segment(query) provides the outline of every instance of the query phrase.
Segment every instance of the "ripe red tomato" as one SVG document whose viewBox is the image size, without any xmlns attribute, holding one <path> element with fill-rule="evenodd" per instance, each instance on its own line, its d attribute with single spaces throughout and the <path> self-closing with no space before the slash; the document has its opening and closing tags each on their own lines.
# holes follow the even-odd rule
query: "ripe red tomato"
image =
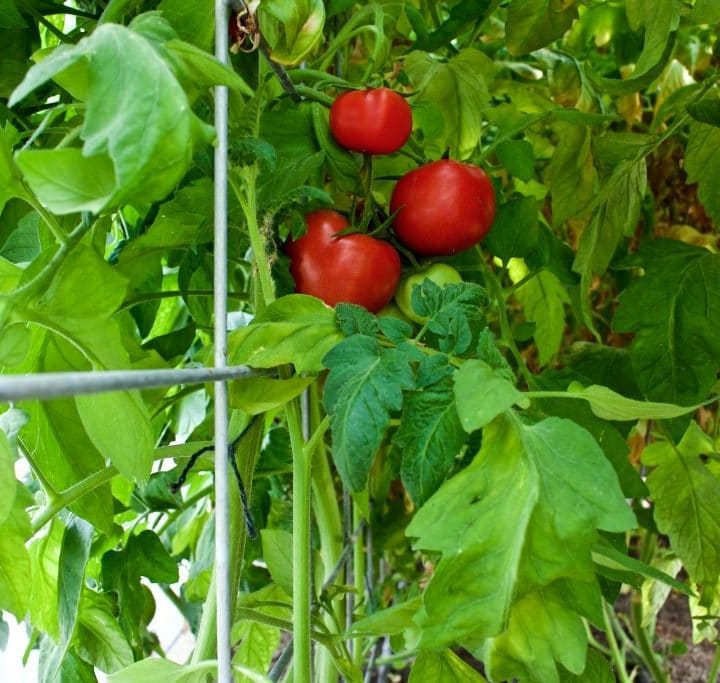
<svg viewBox="0 0 720 683">
<path fill-rule="evenodd" d="M 371 154 L 389 154 L 399 150 L 407 141 L 412 131 L 412 114 L 410 106 L 402 96 L 387 88 L 382 87 L 375 89 L 348 91 L 337 97 L 333 103 L 330 112 L 330 130 L 336 141 L 346 149 Z"/>
<path fill-rule="evenodd" d="M 291 259 L 290 271 L 296 283 L 296 292 L 315 296 L 332 306 L 340 302 L 350 302 L 364 307 L 373 312 L 379 311 L 391 300 L 400 278 L 401 268 L 400 259 L 395 249 L 387 242 L 359 233 L 333 237 L 336 233 L 348 227 L 349 223 L 345 217 L 332 210 L 320 210 L 308 214 L 305 218 L 308 228 L 307 233 L 297 240 L 288 242 L 286 250 Z"/>
<path fill-rule="evenodd" d="M 397 183 L 392 194 L 390 206 L 391 213 L 400 210 L 394 220 L 394 229 L 400 241 L 417 254 L 425 256 L 449 255 L 467 249 L 480 241 L 490 230 L 495 214 L 496 207 L 494 189 L 491 181 L 483 170 L 475 166 L 450 160 L 439 160 L 406 173 Z"/>
</svg>

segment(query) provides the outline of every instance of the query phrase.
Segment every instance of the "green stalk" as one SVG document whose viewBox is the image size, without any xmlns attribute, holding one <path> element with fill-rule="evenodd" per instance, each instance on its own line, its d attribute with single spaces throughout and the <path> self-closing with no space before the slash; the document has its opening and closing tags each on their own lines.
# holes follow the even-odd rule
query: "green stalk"
<svg viewBox="0 0 720 683">
<path fill-rule="evenodd" d="M 247 533 L 238 486 L 233 481 L 229 488 L 230 542 L 229 556 L 230 560 L 230 614 L 234 614 L 241 572 Z M 198 632 L 196 646 L 191 660 L 193 664 L 216 657 L 217 644 L 217 628 L 216 575 L 213 567 L 210 585 L 203 607 L 203 612 Z M 232 455 L 238 459 L 238 467 L 247 492 L 251 495 L 254 470 L 261 448 L 264 431 L 264 420 L 258 416 L 247 428 L 237 448 L 237 453 Z"/>
<path fill-rule="evenodd" d="M 711 666 L 710 672 L 707 681 L 709 683 L 715 683 L 718 679 L 718 675 L 720 672 L 720 644 L 716 646 L 715 653 Z"/>
<path fill-rule="evenodd" d="M 311 462 L 305 453 L 299 401 L 295 399 L 286 405 L 285 413 L 293 457 L 293 622 L 294 656 L 293 679 L 296 683 L 310 683 L 311 677 L 311 549 L 310 544 Z M 241 188 L 231 179 L 231 185 L 241 205 L 245 216 L 256 268 L 262 302 L 266 305 L 275 300 L 275 294 L 265 242 L 256 216 L 255 186 L 256 172 L 255 167 L 244 173 L 245 186 Z M 286 378 L 291 374 L 288 368 L 280 368 L 280 376 Z"/>
<path fill-rule="evenodd" d="M 86 478 L 54 496 L 38 513 L 32 520 L 32 526 L 33 534 L 36 533 L 58 513 L 95 489 L 108 482 L 118 474 L 118 470 L 113 465 L 92 474 Z"/>
<path fill-rule="evenodd" d="M 360 615 L 364 609 L 361 604 L 365 591 L 366 555 L 363 541 L 365 537 L 361 528 L 358 538 L 353 546 L 353 573 L 355 593 L 355 612 Z M 364 653 L 364 639 L 359 639 L 354 642 L 353 649 L 353 661 L 357 666 L 361 666 Z M 358 528 L 362 521 L 362 515 L 359 506 L 353 500 L 353 528 Z"/>
<path fill-rule="evenodd" d="M 621 683 L 631 683 L 631 680 L 627 674 L 624 657 L 620 651 L 608 613 L 611 608 L 608 604 L 603 604 L 603 614 L 606 632 L 606 636 L 609 644 L 613 662 L 615 665 L 616 673 Z"/>
<path fill-rule="evenodd" d="M 338 506 L 334 483 L 328 459 L 328 454 L 323 440 L 319 439 L 312 460 L 312 504 L 320 542 L 320 553 L 324 568 L 323 582 L 326 583 L 340 560 L 343 549 L 343 537 L 342 520 Z M 319 683 L 334 683 L 337 679 L 337 672 L 329 652 L 326 648 L 321 648 L 316 651 L 316 678 Z M 322 411 L 317 384 L 310 387 L 310 415 L 313 438 L 318 434 L 328 417 L 322 419 Z M 343 601 L 340 597 L 333 601 L 333 609 L 338 623 L 344 623 Z M 326 615 L 325 623 L 330 628 L 334 628 L 333 615 Z"/>
<path fill-rule="evenodd" d="M 650 673 L 655 683 L 667 683 L 668 679 L 667 674 L 663 671 L 658 662 L 657 655 L 653 650 L 646 631 L 642 624 L 642 606 L 638 599 L 632 599 L 630 613 L 631 618 L 630 622 L 634 638 L 639 647 L 642 658 Z"/>
</svg>

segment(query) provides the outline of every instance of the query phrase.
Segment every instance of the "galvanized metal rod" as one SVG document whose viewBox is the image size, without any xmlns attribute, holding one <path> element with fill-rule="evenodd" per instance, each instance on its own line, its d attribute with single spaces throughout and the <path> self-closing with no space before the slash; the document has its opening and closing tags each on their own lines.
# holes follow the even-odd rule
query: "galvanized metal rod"
<svg viewBox="0 0 720 683">
<path fill-rule="evenodd" d="M 232 683 L 231 654 L 231 644 L 230 583 L 229 549 L 230 545 L 230 535 L 228 469 L 228 405 L 227 386 L 224 381 L 216 381 L 214 406 L 215 436 L 215 554 L 218 683 Z M 228 175 L 228 91 L 226 86 L 216 86 L 215 91 L 215 126 L 217 139 L 214 157 L 214 365 L 217 370 L 225 368 L 227 360 L 227 197 Z M 229 52 L 228 41 L 229 11 L 227 0 L 215 0 L 215 56 L 221 62 L 227 65 Z"/>
<path fill-rule="evenodd" d="M 253 371 L 243 366 L 219 368 L 187 368 L 164 370 L 138 370 L 90 371 L 38 373 L 27 375 L 15 375 L 0 377 L 0 401 L 40 400 L 77 395 L 137 389 L 144 389 L 201 383 L 213 381 L 238 379 L 252 375 Z"/>
</svg>

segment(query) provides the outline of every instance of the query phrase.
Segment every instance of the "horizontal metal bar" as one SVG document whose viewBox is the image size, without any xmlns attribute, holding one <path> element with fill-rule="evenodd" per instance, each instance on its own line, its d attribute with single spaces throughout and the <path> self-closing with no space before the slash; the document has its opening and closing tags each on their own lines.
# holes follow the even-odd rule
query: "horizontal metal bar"
<svg viewBox="0 0 720 683">
<path fill-rule="evenodd" d="M 144 389 L 238 379 L 252 375 L 254 371 L 244 366 L 220 368 L 192 368 L 165 370 L 131 370 L 41 373 L 0 377 L 0 401 L 13 401 L 33 399 L 45 399 L 68 396 L 133 389 Z"/>
</svg>

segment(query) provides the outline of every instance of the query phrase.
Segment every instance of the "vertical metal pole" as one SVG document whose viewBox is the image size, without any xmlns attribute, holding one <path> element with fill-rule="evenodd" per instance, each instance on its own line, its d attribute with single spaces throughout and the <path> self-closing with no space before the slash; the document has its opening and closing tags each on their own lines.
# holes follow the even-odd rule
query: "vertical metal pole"
<svg viewBox="0 0 720 683">
<path fill-rule="evenodd" d="M 231 627 L 230 600 L 229 545 L 228 440 L 228 407 L 227 386 L 224 381 L 217 381 L 215 385 L 215 553 L 217 624 L 218 683 L 232 683 L 230 631 Z M 217 140 L 214 157 L 214 368 L 225 368 L 227 359 L 227 197 L 228 175 L 228 92 L 226 87 L 218 85 L 215 89 L 215 125 Z M 229 12 L 226 0 L 215 0 L 215 55 L 220 62 L 228 63 L 228 32 Z"/>
</svg>

